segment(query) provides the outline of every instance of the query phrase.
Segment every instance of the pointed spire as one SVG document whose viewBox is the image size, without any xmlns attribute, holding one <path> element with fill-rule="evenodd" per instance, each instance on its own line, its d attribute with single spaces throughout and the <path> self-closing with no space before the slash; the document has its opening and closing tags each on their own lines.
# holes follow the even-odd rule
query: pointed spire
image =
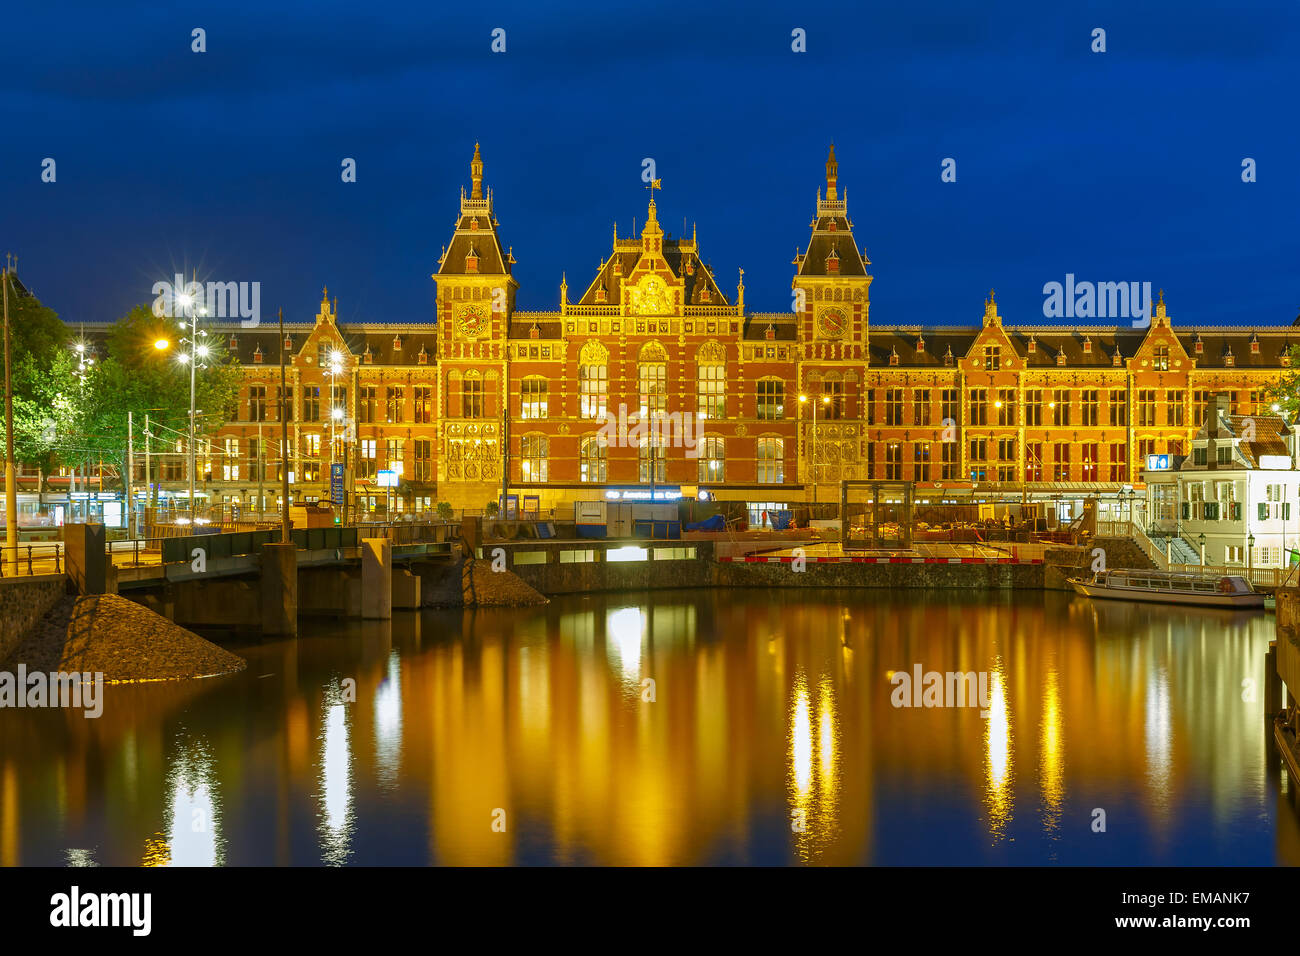
<svg viewBox="0 0 1300 956">
<path fill-rule="evenodd" d="M 833 142 L 830 144 L 826 170 L 827 188 L 826 197 L 827 201 L 833 201 L 837 199 L 837 189 L 838 167 L 835 155 L 835 150 Z"/>
<path fill-rule="evenodd" d="M 475 144 L 474 153 L 471 163 L 472 186 L 471 195 L 471 199 L 479 200 L 483 198 L 482 182 L 483 170 L 483 163 L 481 158 L 479 145 L 477 141 Z"/>
</svg>

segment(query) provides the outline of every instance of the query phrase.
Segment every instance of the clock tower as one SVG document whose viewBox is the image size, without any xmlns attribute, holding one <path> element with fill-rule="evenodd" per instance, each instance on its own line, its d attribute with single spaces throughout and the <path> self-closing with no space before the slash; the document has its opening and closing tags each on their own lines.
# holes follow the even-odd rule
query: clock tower
<svg viewBox="0 0 1300 956">
<path fill-rule="evenodd" d="M 492 191 L 483 185 L 483 161 L 476 143 L 470 165 L 471 187 L 468 196 L 462 186 L 459 216 L 450 244 L 444 247 L 435 274 L 439 393 L 439 445 L 438 468 L 439 498 L 457 507 L 480 508 L 500 495 L 507 438 L 503 410 L 507 407 L 508 361 L 507 332 L 518 285 L 511 273 L 515 259 L 500 241 Z"/>
</svg>

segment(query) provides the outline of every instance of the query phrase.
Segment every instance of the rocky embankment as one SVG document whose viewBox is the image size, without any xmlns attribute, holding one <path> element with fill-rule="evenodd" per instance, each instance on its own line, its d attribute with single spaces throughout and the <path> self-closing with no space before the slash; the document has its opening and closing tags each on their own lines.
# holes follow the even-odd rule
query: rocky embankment
<svg viewBox="0 0 1300 956">
<path fill-rule="evenodd" d="M 548 599 L 509 570 L 493 572 L 490 561 L 470 558 L 464 561 L 461 571 L 463 606 L 498 607 L 521 607 L 547 604 Z"/>
<path fill-rule="evenodd" d="M 246 661 L 144 607 L 115 594 L 62 597 L 41 620 L 27 632 L 6 664 L 10 669 L 24 663 L 29 671 L 102 673 L 106 682 L 177 680 L 229 674 L 246 668 Z"/>
</svg>

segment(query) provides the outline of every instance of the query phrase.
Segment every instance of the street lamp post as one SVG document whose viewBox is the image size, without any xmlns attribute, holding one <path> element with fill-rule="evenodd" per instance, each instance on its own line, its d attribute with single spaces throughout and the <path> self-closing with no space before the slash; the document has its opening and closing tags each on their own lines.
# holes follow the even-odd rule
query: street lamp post
<svg viewBox="0 0 1300 956">
<path fill-rule="evenodd" d="M 1248 581 L 1253 568 L 1253 548 L 1255 541 L 1255 537 L 1252 532 L 1247 538 L 1247 561 Z"/>
<path fill-rule="evenodd" d="M 183 314 L 188 314 L 189 322 L 182 321 L 181 325 L 189 334 L 188 339 L 183 340 L 189 347 L 189 352 L 181 355 L 181 360 L 188 362 L 190 375 L 190 400 L 188 438 L 189 467 L 188 484 L 189 521 L 192 528 L 196 519 L 196 451 L 195 438 L 196 416 L 196 373 L 199 359 L 207 356 L 207 347 L 198 343 L 200 332 L 197 326 L 198 315 L 204 310 L 190 294 L 183 294 L 177 297 L 177 301 L 183 306 Z"/>
<path fill-rule="evenodd" d="M 1203 532 L 1198 535 L 1198 541 L 1200 553 L 1200 562 L 1202 569 L 1205 565 L 1205 543 L 1206 537 Z"/>
</svg>

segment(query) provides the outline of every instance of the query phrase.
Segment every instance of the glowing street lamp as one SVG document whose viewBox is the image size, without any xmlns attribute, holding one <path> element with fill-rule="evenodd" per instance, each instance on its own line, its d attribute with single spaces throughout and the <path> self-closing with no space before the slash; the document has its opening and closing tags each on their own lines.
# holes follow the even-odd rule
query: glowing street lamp
<svg viewBox="0 0 1300 956">
<path fill-rule="evenodd" d="M 158 338 L 153 344 L 155 349 L 160 351 L 165 350 L 170 347 L 170 342 L 164 338 Z"/>
</svg>

